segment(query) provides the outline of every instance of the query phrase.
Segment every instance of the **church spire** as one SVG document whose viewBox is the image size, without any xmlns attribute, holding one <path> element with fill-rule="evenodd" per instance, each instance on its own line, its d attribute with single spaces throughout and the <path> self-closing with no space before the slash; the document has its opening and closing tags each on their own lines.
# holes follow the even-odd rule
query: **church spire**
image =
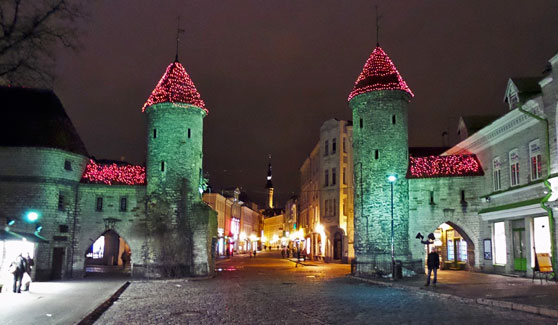
<svg viewBox="0 0 558 325">
<path fill-rule="evenodd" d="M 268 208 L 273 208 L 273 193 L 274 191 L 272 181 L 272 172 L 271 157 L 271 153 L 269 156 L 268 172 L 267 176 L 266 185 L 265 187 L 268 191 Z"/>
<path fill-rule="evenodd" d="M 176 49 L 175 62 L 178 62 L 179 44 L 179 37 L 180 33 L 184 33 L 185 31 L 185 30 L 180 28 L 180 16 L 178 16 L 177 21 L 177 26 L 176 43 Z"/>
</svg>

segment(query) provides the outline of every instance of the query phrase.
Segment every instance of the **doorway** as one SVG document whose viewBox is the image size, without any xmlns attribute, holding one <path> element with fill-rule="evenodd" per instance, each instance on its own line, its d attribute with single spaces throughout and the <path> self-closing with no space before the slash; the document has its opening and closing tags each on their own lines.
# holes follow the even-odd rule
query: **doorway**
<svg viewBox="0 0 558 325">
<path fill-rule="evenodd" d="M 131 261 L 132 253 L 130 248 L 126 241 L 113 230 L 108 230 L 98 237 L 88 249 L 85 254 L 85 273 L 114 273 L 131 274 Z"/>
<path fill-rule="evenodd" d="M 51 279 L 54 280 L 58 280 L 62 278 L 62 272 L 65 253 L 65 249 L 61 247 L 55 247 L 53 250 L 52 264 L 52 268 Z"/>
<path fill-rule="evenodd" d="M 514 220 L 512 223 L 512 231 L 513 235 L 512 240 L 513 249 L 514 267 L 514 271 L 525 272 L 527 269 L 527 262 L 525 246 L 525 229 L 523 220 Z"/>
<path fill-rule="evenodd" d="M 336 233 L 334 237 L 334 259 L 337 260 L 341 259 L 342 255 L 342 237 L 340 233 Z"/>
<path fill-rule="evenodd" d="M 440 269 L 455 270 L 466 270 L 472 268 L 474 265 L 474 245 L 465 232 L 458 226 L 450 222 L 447 222 L 440 225 L 433 233 L 435 238 L 433 243 L 425 245 L 425 255 L 427 256 L 430 248 L 433 246 L 441 257 Z"/>
</svg>

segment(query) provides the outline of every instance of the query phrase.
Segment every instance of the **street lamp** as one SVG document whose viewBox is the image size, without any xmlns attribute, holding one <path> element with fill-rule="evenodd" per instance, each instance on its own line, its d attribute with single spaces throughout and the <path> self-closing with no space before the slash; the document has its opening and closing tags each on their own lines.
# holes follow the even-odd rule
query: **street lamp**
<svg viewBox="0 0 558 325">
<path fill-rule="evenodd" d="M 394 212 L 393 214 L 394 209 L 394 205 L 393 201 L 394 195 L 394 184 L 397 180 L 397 176 L 392 174 L 387 177 L 388 182 L 390 183 L 391 191 L 391 249 L 392 271 L 392 279 L 395 279 L 395 266 L 394 247 Z"/>
</svg>

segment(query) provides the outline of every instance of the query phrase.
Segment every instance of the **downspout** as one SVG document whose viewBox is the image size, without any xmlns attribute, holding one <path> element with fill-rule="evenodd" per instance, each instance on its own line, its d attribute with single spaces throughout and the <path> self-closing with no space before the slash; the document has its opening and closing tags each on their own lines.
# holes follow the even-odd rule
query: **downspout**
<svg viewBox="0 0 558 325">
<path fill-rule="evenodd" d="M 551 156 L 550 153 L 550 144 L 549 125 L 548 120 L 530 112 L 524 109 L 523 108 L 523 102 L 518 107 L 519 111 L 531 117 L 544 123 L 545 124 L 546 148 L 547 164 L 547 171 L 546 175 L 544 179 L 544 184 L 548 190 L 548 193 L 542 199 L 540 203 L 541 208 L 547 211 L 549 219 L 549 228 L 551 240 L 551 254 L 552 256 L 551 261 L 555 279 L 556 277 L 556 265 L 558 264 L 557 259 L 558 257 L 556 253 L 556 244 L 555 223 L 552 208 L 548 207 L 546 204 L 551 196 L 552 194 L 552 188 L 548 180 L 551 174 L 550 163 Z"/>
<path fill-rule="evenodd" d="M 79 197 L 78 195 L 79 189 L 79 185 L 80 183 L 78 182 L 75 187 L 74 209 L 73 214 L 72 236 L 71 246 L 70 269 L 70 277 L 73 278 L 73 268 L 74 264 L 75 248 L 76 243 L 75 241 L 76 233 L 75 235 L 76 229 L 77 218 L 78 210 L 78 201 Z"/>
</svg>

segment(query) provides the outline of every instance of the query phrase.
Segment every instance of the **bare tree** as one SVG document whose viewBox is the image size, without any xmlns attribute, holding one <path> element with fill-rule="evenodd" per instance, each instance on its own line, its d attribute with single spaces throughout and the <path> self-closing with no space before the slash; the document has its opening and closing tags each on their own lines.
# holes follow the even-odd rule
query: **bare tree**
<svg viewBox="0 0 558 325">
<path fill-rule="evenodd" d="M 0 0 L 0 83 L 16 85 L 47 85 L 51 83 L 54 76 L 54 52 L 59 45 L 76 51 L 79 44 L 77 22 L 85 17 L 83 10 L 86 0 Z"/>
</svg>

